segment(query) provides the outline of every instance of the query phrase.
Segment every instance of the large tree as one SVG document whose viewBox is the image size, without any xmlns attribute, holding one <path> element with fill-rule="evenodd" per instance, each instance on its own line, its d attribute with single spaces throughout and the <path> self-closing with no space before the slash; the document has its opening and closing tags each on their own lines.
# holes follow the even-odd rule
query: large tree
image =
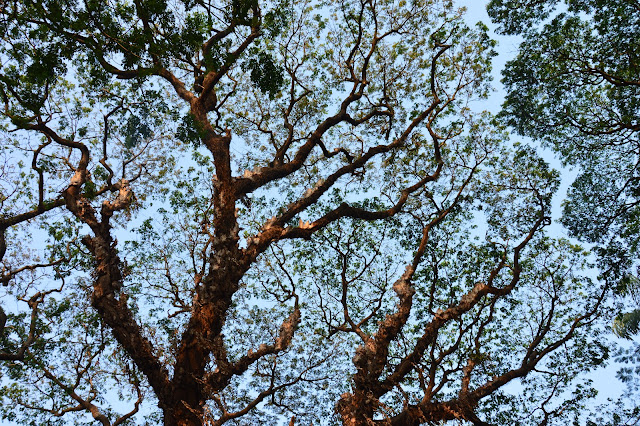
<svg viewBox="0 0 640 426">
<path fill-rule="evenodd" d="M 606 286 L 583 276 L 587 256 L 579 247 L 544 236 L 558 175 L 528 147 L 508 144 L 503 130 L 489 116 L 472 112 L 470 105 L 487 94 L 493 44 L 482 25 L 469 29 L 451 1 L 264 2 L 260 1 L 24 1 L 4 2 L 0 8 L 1 47 L 2 145 L 0 241 L 3 293 L 0 321 L 3 417 L 26 424 L 80 421 L 87 414 L 103 425 L 141 423 L 173 425 L 290 424 L 411 425 L 454 420 L 476 424 L 545 424 L 578 415 L 589 389 L 571 380 L 602 361 L 607 353 L 594 337 Z M 507 393 L 502 388 L 516 379 L 520 383 Z"/>
</svg>

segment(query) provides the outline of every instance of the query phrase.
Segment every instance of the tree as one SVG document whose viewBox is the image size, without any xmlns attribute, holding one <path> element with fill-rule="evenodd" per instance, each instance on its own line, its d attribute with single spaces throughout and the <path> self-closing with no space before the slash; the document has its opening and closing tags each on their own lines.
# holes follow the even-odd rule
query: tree
<svg viewBox="0 0 640 426">
<path fill-rule="evenodd" d="M 242 1 L 83 1 L 7 2 L 1 8 L 3 41 L 0 89 L 4 105 L 1 239 L 4 293 L 0 329 L 3 417 L 27 424 L 77 421 L 87 414 L 103 425 L 147 422 L 166 425 L 235 424 L 374 424 L 411 425 L 454 420 L 476 424 L 540 424 L 575 417 L 592 390 L 572 379 L 605 360 L 608 350 L 597 340 L 597 323 L 608 287 L 582 273 L 588 258 L 580 247 L 544 235 L 559 177 L 530 147 L 508 145 L 504 131 L 489 115 L 472 113 L 468 105 L 487 94 L 493 45 L 483 24 L 469 29 L 451 1 L 342 1 L 335 3 Z M 520 379 L 518 394 L 503 391 L 505 385 Z M 485 230 L 473 228 L 485 216 Z"/>
<path fill-rule="evenodd" d="M 579 174 L 570 189 L 564 205 L 563 222 L 575 236 L 595 245 L 603 278 L 611 281 L 617 293 L 631 302 L 619 309 L 612 326 L 615 335 L 630 339 L 638 334 L 640 319 L 638 264 L 640 235 L 638 225 L 639 205 L 638 190 L 640 117 L 640 35 L 639 5 L 637 1 L 509 1 L 493 0 L 489 6 L 489 13 L 505 33 L 522 35 L 524 39 L 516 59 L 507 64 L 503 74 L 508 93 L 501 116 L 520 133 L 538 139 L 558 153 L 566 164 L 579 168 Z M 618 351 L 616 362 L 635 365 L 635 369 L 624 365 L 618 372 L 618 378 L 629 385 L 626 397 L 637 394 L 640 348 L 635 344 L 630 349 Z M 631 405 L 623 398 L 616 407 L 600 411 L 596 424 L 636 424 L 640 410 L 635 400 Z"/>
<path fill-rule="evenodd" d="M 489 13 L 505 34 L 518 34 L 524 37 L 518 56 L 505 67 L 504 80 L 508 92 L 503 114 L 507 122 L 521 134 L 533 137 L 555 150 L 566 164 L 579 167 L 580 174 L 572 185 L 564 209 L 563 222 L 576 237 L 598 245 L 602 269 L 608 271 L 609 279 L 616 280 L 619 292 L 633 295 L 638 292 L 637 265 L 640 232 L 638 218 L 640 214 L 638 178 L 640 155 L 638 139 L 640 132 L 640 23 L 638 2 L 633 0 L 615 1 L 578 0 L 556 1 L 521 1 L 493 0 L 489 6 Z M 640 310 L 619 314 L 614 324 L 614 330 L 621 336 L 629 336 L 637 332 Z"/>
</svg>

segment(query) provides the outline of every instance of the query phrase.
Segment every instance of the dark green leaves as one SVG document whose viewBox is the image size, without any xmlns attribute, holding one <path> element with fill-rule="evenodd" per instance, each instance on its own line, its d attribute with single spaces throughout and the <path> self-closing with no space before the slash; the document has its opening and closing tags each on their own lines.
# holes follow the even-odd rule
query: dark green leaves
<svg viewBox="0 0 640 426">
<path fill-rule="evenodd" d="M 619 313 L 614 320 L 613 325 L 613 329 L 614 333 L 620 337 L 630 339 L 640 331 L 640 310 L 635 310 L 625 313 Z"/>
<path fill-rule="evenodd" d="M 250 72 L 250 78 L 254 85 L 264 93 L 268 93 L 273 97 L 278 91 L 284 82 L 284 71 L 282 67 L 275 63 L 273 56 L 268 51 L 261 51 L 254 49 L 251 53 L 256 56 L 251 57 L 244 65 L 245 70 Z"/>
<path fill-rule="evenodd" d="M 152 131 L 146 122 L 136 115 L 130 115 L 127 121 L 125 132 L 125 140 L 124 144 L 126 148 L 131 149 L 138 145 L 141 141 L 151 136 Z"/>
<path fill-rule="evenodd" d="M 640 63 L 637 58 L 640 51 L 640 21 L 636 3 L 631 1 L 592 0 L 542 1 L 494 1 L 489 6 L 490 14 L 507 33 L 518 33 L 525 36 L 517 58 L 508 63 L 503 73 L 508 93 L 501 116 L 521 134 L 537 138 L 557 152 L 565 163 L 581 167 L 580 175 L 570 190 L 570 199 L 565 205 L 565 222 L 574 234 L 593 242 L 608 240 L 610 233 L 622 235 L 634 246 L 639 225 L 636 205 L 639 199 L 637 189 L 640 125 Z M 544 21 L 548 15 L 552 18 L 549 22 L 540 26 L 532 25 Z"/>
<path fill-rule="evenodd" d="M 177 139 L 186 144 L 192 145 L 195 147 L 199 146 L 201 142 L 202 130 L 191 114 L 186 114 L 188 115 L 183 116 L 180 124 L 177 129 L 176 136 Z"/>
<path fill-rule="evenodd" d="M 506 34 L 516 34 L 521 32 L 525 29 L 544 20 L 555 7 L 558 2 L 557 0 L 542 1 L 538 0 L 491 0 L 487 7 L 489 15 L 493 21 L 498 23 L 502 31 Z"/>
<path fill-rule="evenodd" d="M 273 9 L 269 11 L 264 15 L 263 22 L 263 28 L 265 29 L 269 39 L 272 39 L 276 37 L 289 25 L 293 12 L 292 4 L 290 0 L 280 0 Z"/>
<path fill-rule="evenodd" d="M 250 23 L 250 20 L 252 17 L 250 12 L 258 8 L 258 0 L 231 0 L 231 19 L 243 23 Z"/>
</svg>

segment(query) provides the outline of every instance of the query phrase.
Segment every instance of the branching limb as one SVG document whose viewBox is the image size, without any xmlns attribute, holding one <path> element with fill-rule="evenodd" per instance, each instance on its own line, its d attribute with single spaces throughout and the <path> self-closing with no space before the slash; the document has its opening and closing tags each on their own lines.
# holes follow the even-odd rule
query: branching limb
<svg viewBox="0 0 640 426">
<path fill-rule="evenodd" d="M 88 399 L 83 398 L 75 392 L 75 388 L 65 384 L 48 369 L 43 366 L 43 373 L 46 378 L 59 387 L 64 390 L 66 394 L 78 403 L 78 406 L 65 409 L 57 413 L 56 416 L 61 416 L 68 412 L 85 410 L 91 414 L 93 418 L 104 426 L 112 426 L 107 416 L 101 412 L 101 410 Z"/>
<path fill-rule="evenodd" d="M 298 297 L 296 294 L 295 299 L 294 310 L 285 321 L 281 324 L 278 336 L 273 344 L 261 344 L 257 350 L 250 349 L 247 355 L 244 356 L 234 363 L 229 363 L 226 359 L 226 353 L 222 357 L 223 343 L 221 340 L 213 343 L 219 346 L 213 349 L 218 361 L 223 361 L 214 372 L 210 373 L 205 376 L 205 381 L 212 392 L 218 392 L 224 388 L 232 376 L 243 374 L 256 361 L 268 355 L 276 354 L 287 349 L 291 343 L 292 339 L 300 321 L 301 313 L 298 301 Z"/>
<path fill-rule="evenodd" d="M 223 412 L 219 419 L 212 422 L 212 425 L 218 426 L 222 425 L 228 421 L 242 416 L 246 414 L 267 398 L 274 395 L 278 392 L 294 385 L 302 381 L 308 382 L 312 381 L 304 377 L 308 374 L 307 373 L 321 365 L 325 361 L 324 359 L 319 362 L 309 366 L 302 371 L 296 378 L 276 386 L 272 381 L 269 388 L 259 393 L 257 397 L 254 399 L 242 409 L 236 412 L 227 412 L 223 405 L 219 404 L 218 405 Z"/>
<path fill-rule="evenodd" d="M 27 302 L 31 310 L 29 331 L 25 340 L 15 353 L 8 353 L 0 350 L 0 360 L 7 360 L 20 361 L 24 360 L 25 354 L 28 349 L 35 341 L 37 337 L 38 309 L 39 305 L 43 302 L 45 296 L 57 290 L 53 290 L 43 293 L 39 292 L 32 296 Z M 0 337 L 4 333 L 7 316 L 0 306 Z"/>
</svg>

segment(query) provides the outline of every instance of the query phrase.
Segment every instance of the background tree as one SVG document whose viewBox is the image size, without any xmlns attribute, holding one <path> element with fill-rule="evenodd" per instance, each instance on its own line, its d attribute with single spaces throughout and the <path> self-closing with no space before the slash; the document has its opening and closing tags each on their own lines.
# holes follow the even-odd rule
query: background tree
<svg viewBox="0 0 640 426">
<path fill-rule="evenodd" d="M 508 93 L 502 115 L 519 133 L 539 140 L 559 154 L 565 164 L 579 167 L 579 175 L 571 187 L 564 209 L 563 222 L 575 236 L 599 246 L 602 268 L 617 272 L 609 277 L 617 282 L 619 291 L 634 294 L 639 290 L 636 269 L 640 239 L 639 218 L 640 116 L 640 6 L 635 0 L 613 1 L 514 1 L 492 0 L 489 5 L 489 13 L 504 33 L 522 35 L 524 39 L 516 59 L 508 63 L 503 74 Z M 640 310 L 618 315 L 614 329 L 621 337 L 637 333 L 640 319 Z"/>
<path fill-rule="evenodd" d="M 613 331 L 619 336 L 631 339 L 639 332 L 640 314 L 638 268 L 640 233 L 638 218 L 640 213 L 639 183 L 640 151 L 640 30 L 639 5 L 637 1 L 512 1 L 492 0 L 488 12 L 504 33 L 524 36 L 517 58 L 508 63 L 503 73 L 508 95 L 502 111 L 503 118 L 521 134 L 533 137 L 554 150 L 566 164 L 577 168 L 580 172 L 571 187 L 564 205 L 563 222 L 575 236 L 595 245 L 603 278 L 614 284 L 618 294 L 625 296 L 626 307 L 620 309 L 613 323 Z M 622 367 L 617 376 L 629 385 L 628 397 L 638 391 L 637 377 L 640 348 L 637 344 L 620 354 L 616 361 L 636 365 Z M 614 415 L 603 409 L 594 424 L 637 424 L 640 411 L 636 400 L 631 406 L 622 404 L 614 409 Z"/>
<path fill-rule="evenodd" d="M 587 257 L 579 247 L 543 235 L 559 176 L 528 147 L 509 148 L 503 131 L 487 115 L 471 113 L 469 103 L 486 95 L 493 45 L 482 25 L 469 29 L 451 1 L 348 1 L 334 2 L 182 1 L 53 1 L 4 3 L 0 11 L 3 38 L 0 87 L 3 103 L 2 217 L 0 221 L 4 292 L 0 320 L 3 417 L 22 423 L 74 422 L 88 415 L 103 425 L 145 422 L 164 425 L 314 423 L 410 425 L 454 420 L 474 423 L 539 424 L 576 417 L 590 389 L 571 380 L 606 359 L 607 352 L 594 337 L 606 286 L 581 275 Z M 522 386 L 515 397 L 501 389 L 518 378 Z M 485 239 L 473 226 L 486 213 Z"/>
</svg>

